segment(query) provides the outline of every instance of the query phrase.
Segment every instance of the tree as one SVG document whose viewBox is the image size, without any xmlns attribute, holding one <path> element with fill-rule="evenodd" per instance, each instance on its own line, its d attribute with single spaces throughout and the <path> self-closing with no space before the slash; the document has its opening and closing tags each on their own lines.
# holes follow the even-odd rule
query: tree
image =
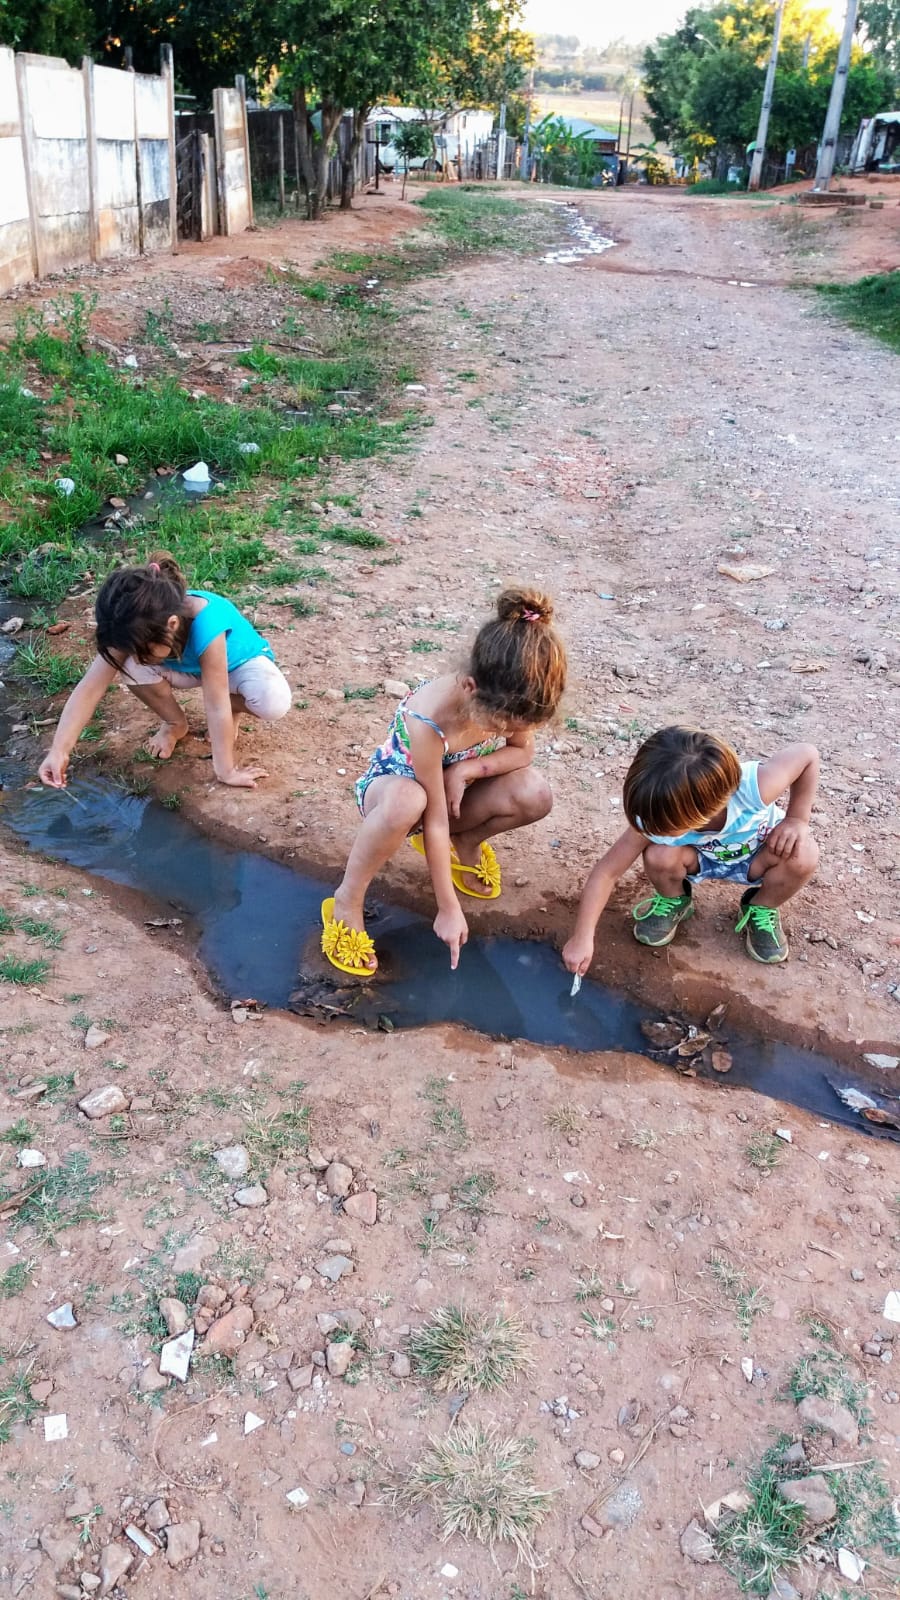
<svg viewBox="0 0 900 1600">
<path fill-rule="evenodd" d="M 401 200 L 405 198 L 405 193 L 410 161 L 419 158 L 426 158 L 434 153 L 434 140 L 432 127 L 423 122 L 409 121 L 402 124 L 393 139 L 393 143 L 404 164 Z"/>
<path fill-rule="evenodd" d="M 900 75 L 900 0 L 861 0 L 859 17 L 872 53 L 879 65 Z"/>
<path fill-rule="evenodd" d="M 0 42 L 18 51 L 59 56 L 75 64 L 94 42 L 95 26 L 93 11 L 88 0 L 0 0 Z"/>
<path fill-rule="evenodd" d="M 180 88 L 196 97 L 201 106 L 210 104 L 214 87 L 233 82 L 236 74 L 244 74 L 251 84 L 258 84 L 278 58 L 281 43 L 274 22 L 274 8 L 264 0 L 93 0 L 95 31 L 93 55 L 111 65 L 123 66 L 125 46 L 131 46 L 134 66 L 140 71 L 158 72 L 162 42 L 173 46 L 176 77 Z"/>
</svg>

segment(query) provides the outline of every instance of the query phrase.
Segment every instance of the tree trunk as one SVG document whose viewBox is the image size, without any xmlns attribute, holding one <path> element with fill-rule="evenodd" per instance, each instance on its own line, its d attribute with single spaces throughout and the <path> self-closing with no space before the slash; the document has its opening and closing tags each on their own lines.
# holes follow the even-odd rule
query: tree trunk
<svg viewBox="0 0 900 1600">
<path fill-rule="evenodd" d="M 351 209 L 354 184 L 356 158 L 364 135 L 365 127 L 371 107 L 367 105 L 354 110 L 351 135 L 347 148 L 341 152 L 341 188 L 340 209 L 345 210 Z"/>
<path fill-rule="evenodd" d="M 307 220 L 320 220 L 324 209 L 327 186 L 327 172 L 329 153 L 336 129 L 341 120 L 342 108 L 329 99 L 323 99 L 320 107 L 321 131 L 316 129 L 304 88 L 299 88 L 294 94 L 294 114 L 302 182 L 306 195 Z"/>
</svg>

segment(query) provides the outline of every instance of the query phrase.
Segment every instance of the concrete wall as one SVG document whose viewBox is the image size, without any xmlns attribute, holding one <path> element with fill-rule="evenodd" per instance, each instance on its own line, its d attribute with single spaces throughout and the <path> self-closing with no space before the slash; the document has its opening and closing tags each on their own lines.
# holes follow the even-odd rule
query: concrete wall
<svg viewBox="0 0 900 1600">
<path fill-rule="evenodd" d="M 28 280 L 35 272 L 16 78 L 15 58 L 11 49 L 0 47 L 0 292 L 4 292 L 15 285 Z"/>
<path fill-rule="evenodd" d="M 0 47 L 0 291 L 77 265 L 175 247 L 174 95 L 171 71 L 152 77 L 99 66 L 87 59 L 79 70 L 56 58 L 22 54 Z"/>
</svg>

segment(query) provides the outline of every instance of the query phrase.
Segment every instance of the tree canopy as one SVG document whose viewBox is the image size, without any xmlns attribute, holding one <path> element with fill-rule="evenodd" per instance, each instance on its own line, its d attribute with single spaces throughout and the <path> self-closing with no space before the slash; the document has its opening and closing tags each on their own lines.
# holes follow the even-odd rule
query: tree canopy
<svg viewBox="0 0 900 1600">
<path fill-rule="evenodd" d="M 643 84 L 653 136 L 669 143 L 680 154 L 694 157 L 715 147 L 724 152 L 740 152 L 755 137 L 774 22 L 774 8 L 769 0 L 720 0 L 711 6 L 691 6 L 678 30 L 657 39 L 645 52 Z M 814 144 L 821 135 L 837 56 L 838 38 L 827 11 L 802 0 L 786 0 L 768 141 L 773 154 Z M 857 45 L 850 65 L 841 129 L 852 131 L 861 118 L 887 106 L 895 89 L 886 54 L 866 53 Z M 867 0 L 870 6 L 900 9 L 900 0 Z"/>
</svg>

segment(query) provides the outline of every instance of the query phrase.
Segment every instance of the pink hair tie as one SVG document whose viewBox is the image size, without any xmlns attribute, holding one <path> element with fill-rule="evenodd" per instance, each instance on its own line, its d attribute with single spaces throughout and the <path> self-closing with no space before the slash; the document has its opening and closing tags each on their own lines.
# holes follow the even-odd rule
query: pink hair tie
<svg viewBox="0 0 900 1600">
<path fill-rule="evenodd" d="M 161 568 L 159 562 L 151 562 L 147 564 L 149 570 L 158 574 L 161 574 Z"/>
<path fill-rule="evenodd" d="M 539 622 L 541 619 L 541 613 L 533 610 L 523 610 L 522 615 L 522 619 L 530 623 Z"/>
</svg>

